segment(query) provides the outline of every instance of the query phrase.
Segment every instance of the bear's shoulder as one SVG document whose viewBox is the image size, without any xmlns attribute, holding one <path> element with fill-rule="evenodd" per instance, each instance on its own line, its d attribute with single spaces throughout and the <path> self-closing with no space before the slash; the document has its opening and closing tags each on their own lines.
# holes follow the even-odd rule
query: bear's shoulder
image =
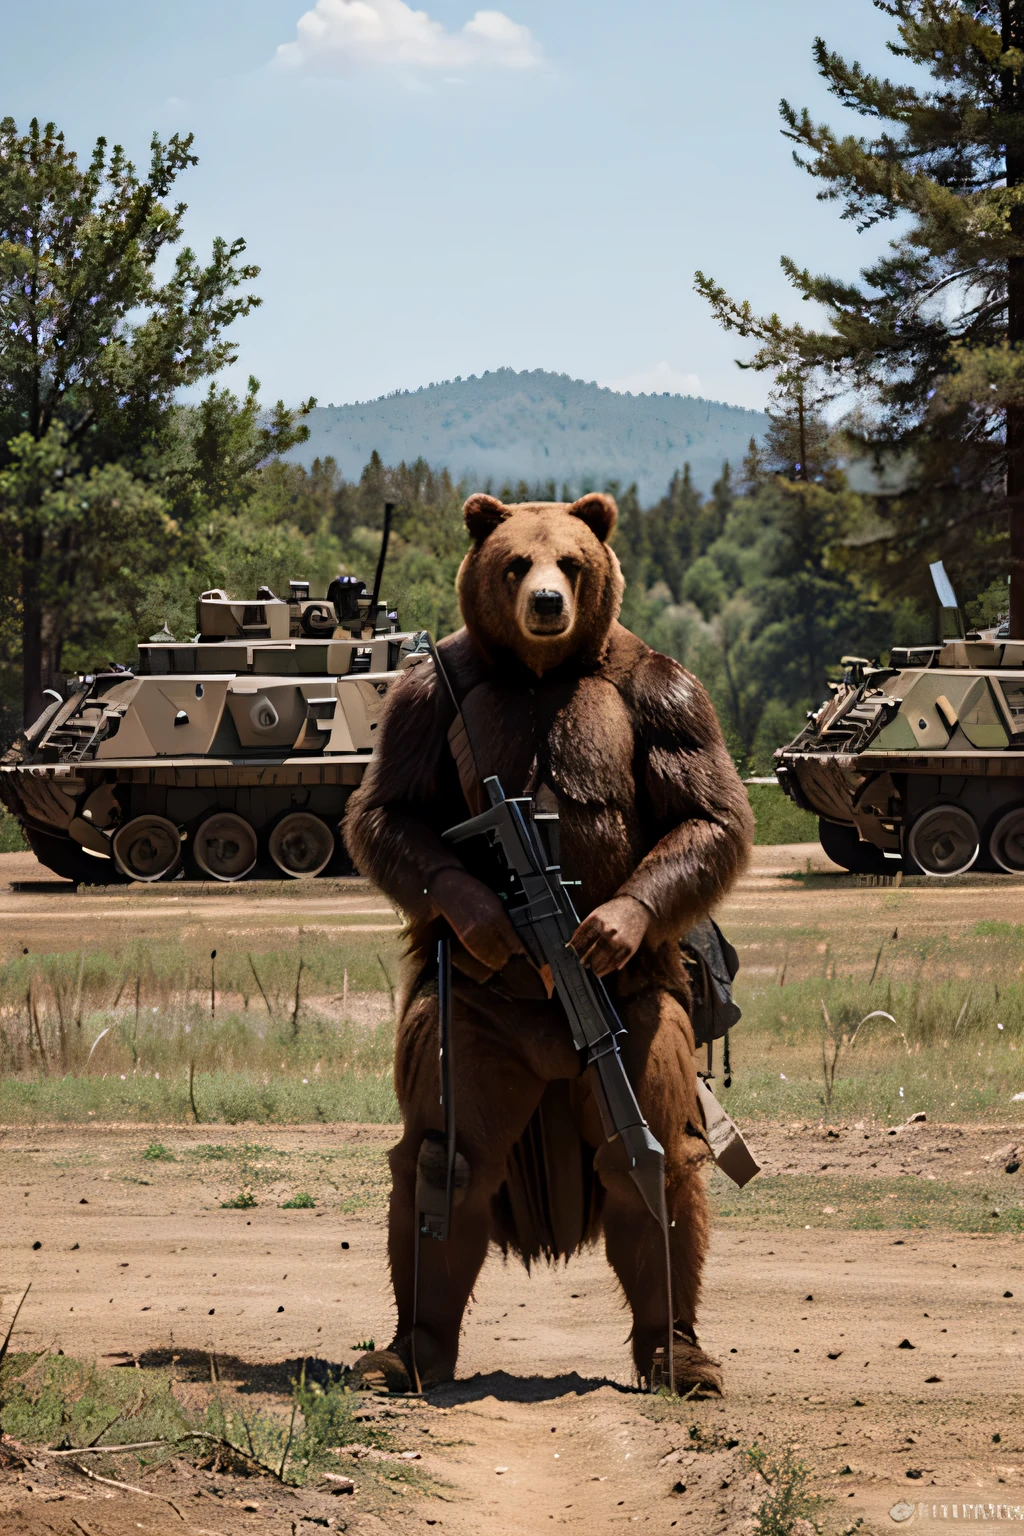
<svg viewBox="0 0 1024 1536">
<path fill-rule="evenodd" d="M 659 735 L 665 731 L 677 737 L 681 731 L 695 741 L 705 740 L 718 734 L 716 717 L 708 695 L 698 679 L 675 659 L 653 649 L 621 625 L 616 624 L 610 636 L 606 666 L 601 673 L 616 686 L 628 707 L 636 728 L 645 734 Z"/>
<path fill-rule="evenodd" d="M 465 626 L 440 640 L 436 647 L 449 682 L 456 698 L 461 701 L 479 684 L 489 679 L 493 672 L 493 666 Z M 434 682 L 434 667 L 426 668 L 432 686 Z"/>
</svg>

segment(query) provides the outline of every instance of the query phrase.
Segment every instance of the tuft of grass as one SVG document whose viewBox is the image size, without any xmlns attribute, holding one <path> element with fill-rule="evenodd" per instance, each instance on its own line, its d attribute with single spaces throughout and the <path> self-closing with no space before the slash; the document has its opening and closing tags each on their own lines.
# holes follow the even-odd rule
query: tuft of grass
<svg viewBox="0 0 1024 1536">
<path fill-rule="evenodd" d="M 60 1355 L 23 1353 L 8 1357 L 0 1372 L 0 1411 L 4 1432 L 28 1444 L 78 1447 L 102 1439 L 104 1444 L 120 1444 L 157 1439 L 174 1439 L 194 1426 L 174 1396 L 169 1375 L 155 1370 L 126 1371 L 100 1370 L 95 1364 Z"/>
<path fill-rule="evenodd" d="M 256 1198 L 251 1189 L 246 1188 L 239 1191 L 232 1199 L 221 1202 L 221 1208 L 245 1210 L 254 1208 L 257 1204 Z"/>
<path fill-rule="evenodd" d="M 282 1203 L 280 1208 L 285 1209 L 312 1209 L 316 1207 L 316 1202 L 312 1196 L 307 1191 L 300 1191 L 288 1200 Z"/>
<path fill-rule="evenodd" d="M 251 1475 L 254 1462 L 289 1486 L 302 1486 L 339 1467 L 337 1451 L 357 1442 L 387 1454 L 398 1450 L 392 1431 L 368 1418 L 365 1397 L 348 1389 L 344 1373 L 317 1363 L 318 1380 L 307 1379 L 307 1360 L 278 1411 L 237 1407 L 234 1392 L 226 1401 L 214 1377 L 207 1402 L 188 1408 L 176 1399 L 172 1377 L 163 1369 L 101 1370 L 95 1363 L 44 1352 L 10 1355 L 0 1369 L 0 1413 L 5 1433 L 30 1446 L 69 1450 L 97 1444 L 111 1447 L 110 1454 L 91 1453 L 87 1465 L 100 1475 L 122 1480 L 133 1464 L 135 1477 L 173 1456 L 203 1468 L 220 1467 Z M 363 1464 L 362 1472 L 392 1492 L 437 1493 L 437 1485 L 406 1463 L 390 1459 Z M 132 1451 L 116 1449 L 145 1441 L 163 1443 Z"/>
<path fill-rule="evenodd" d="M 804 1522 L 804 1528 L 819 1529 L 818 1521 L 825 1503 L 821 1496 L 812 1493 L 808 1486 L 812 1471 L 788 1449 L 775 1455 L 756 1443 L 744 1453 L 744 1458 L 753 1471 L 767 1484 L 768 1491 L 756 1511 L 756 1536 L 791 1536 L 800 1522 Z"/>
<path fill-rule="evenodd" d="M 164 1144 L 157 1142 L 151 1142 L 142 1153 L 143 1158 L 153 1161 L 176 1161 L 174 1154 Z"/>
</svg>

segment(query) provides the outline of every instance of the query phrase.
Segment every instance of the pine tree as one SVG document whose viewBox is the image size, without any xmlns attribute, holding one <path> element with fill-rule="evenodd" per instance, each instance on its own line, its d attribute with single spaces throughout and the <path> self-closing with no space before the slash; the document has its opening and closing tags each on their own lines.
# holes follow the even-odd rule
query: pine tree
<svg viewBox="0 0 1024 1536">
<path fill-rule="evenodd" d="M 698 533 L 704 500 L 692 482 L 690 467 L 687 462 L 681 472 L 674 473 L 666 494 L 646 515 L 650 575 L 652 579 L 666 582 L 676 602 L 680 599 L 687 568 L 694 556 L 703 552 L 704 545 L 700 544 Z"/>
<path fill-rule="evenodd" d="M 184 449 L 174 391 L 211 376 L 236 357 L 225 328 L 260 301 L 243 290 L 259 269 L 241 262 L 245 242 L 217 239 L 205 265 L 181 242 L 185 205 L 167 201 L 181 172 L 196 162 L 191 137 L 152 141 L 149 169 L 140 176 L 121 148 L 99 139 L 87 164 L 81 166 L 54 125 L 32 122 L 25 134 L 7 117 L 0 124 L 0 569 L 4 606 L 18 613 L 25 720 L 39 714 L 43 688 L 58 673 L 69 621 L 80 599 L 89 603 L 119 569 L 160 568 L 175 530 L 164 497 L 167 478 L 180 470 Z"/>
<path fill-rule="evenodd" d="M 943 555 L 970 591 L 988 586 L 996 560 L 1010 558 L 1012 634 L 1024 636 L 1024 0 L 872 0 L 896 24 L 890 52 L 932 76 L 918 86 L 892 82 L 840 57 L 818 38 L 814 59 L 833 96 L 875 125 L 872 135 L 840 135 L 783 100 L 782 131 L 796 146 L 795 159 L 822 184 L 818 198 L 836 202 L 860 230 L 899 218 L 903 227 L 880 258 L 853 283 L 811 273 L 787 256 L 781 264 L 798 294 L 824 308 L 830 327 L 819 331 L 758 314 L 699 272 L 695 282 L 724 326 L 759 343 L 751 366 L 815 378 L 835 399 L 857 397 L 863 408 L 850 427 L 884 462 L 901 466 L 907 486 L 891 510 L 891 530 L 879 552 L 889 578 L 905 592 L 923 592 L 925 559 Z"/>
</svg>

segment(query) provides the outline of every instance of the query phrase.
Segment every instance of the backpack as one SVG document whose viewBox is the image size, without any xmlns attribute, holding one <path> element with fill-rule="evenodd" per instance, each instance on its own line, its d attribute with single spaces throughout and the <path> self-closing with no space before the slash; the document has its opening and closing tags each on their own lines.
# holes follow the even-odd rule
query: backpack
<svg viewBox="0 0 1024 1536">
<path fill-rule="evenodd" d="M 696 1046 L 711 1046 L 713 1041 L 727 1036 L 728 1032 L 741 1018 L 741 1011 L 733 998 L 732 983 L 739 969 L 738 954 L 713 919 L 708 918 L 693 927 L 679 943 L 690 979 L 692 996 L 690 1015 Z"/>
</svg>

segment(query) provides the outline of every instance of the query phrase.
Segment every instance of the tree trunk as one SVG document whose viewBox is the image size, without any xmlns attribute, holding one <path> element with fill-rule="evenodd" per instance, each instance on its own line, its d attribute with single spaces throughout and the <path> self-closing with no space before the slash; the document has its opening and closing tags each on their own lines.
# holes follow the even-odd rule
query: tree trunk
<svg viewBox="0 0 1024 1536">
<path fill-rule="evenodd" d="M 1006 416 L 1006 481 L 1009 527 L 1010 564 L 1010 594 L 1009 625 L 1011 637 L 1024 639 L 1024 403 L 1008 405 Z M 1013 255 L 1008 260 L 1007 285 L 1007 311 L 1008 339 L 1011 349 L 1024 349 L 1024 255 Z M 1002 7 L 1002 33 L 1005 48 L 1021 48 L 1024 43 L 1024 0 L 1004 0 Z M 1016 147 L 1006 153 L 1006 183 L 1009 188 L 1024 185 L 1024 154 Z M 1003 87 L 1004 110 L 1017 114 L 1021 106 L 1020 77 L 1007 71 Z M 1024 251 L 1024 209 L 1018 206 L 1011 210 L 1011 230 L 1019 250 Z"/>
<path fill-rule="evenodd" d="M 22 549 L 22 629 L 23 707 L 24 725 L 28 726 L 37 719 L 43 708 L 44 667 L 43 614 L 40 586 L 40 578 L 42 555 L 42 535 L 37 533 L 25 534 Z"/>
</svg>

